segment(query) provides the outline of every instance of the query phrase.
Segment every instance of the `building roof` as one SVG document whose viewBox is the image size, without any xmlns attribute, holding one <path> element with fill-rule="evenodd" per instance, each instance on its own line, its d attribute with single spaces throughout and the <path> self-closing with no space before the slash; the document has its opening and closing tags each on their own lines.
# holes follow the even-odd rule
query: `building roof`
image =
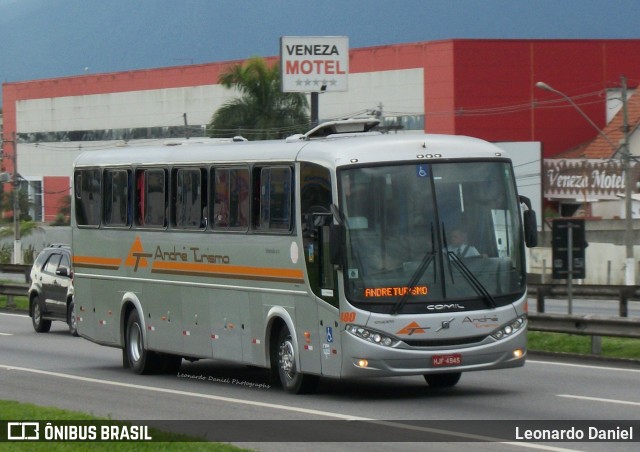
<svg viewBox="0 0 640 452">
<path fill-rule="evenodd" d="M 608 159 L 616 156 L 617 148 L 615 151 L 609 142 L 599 133 L 592 141 L 584 143 L 574 148 L 558 154 L 554 158 L 568 159 L 573 158 L 602 159 Z M 624 120 L 622 108 L 602 131 L 609 139 L 612 143 L 617 144 L 621 143 L 624 138 L 623 125 Z M 635 94 L 629 97 L 627 103 L 627 113 L 629 128 L 629 135 L 633 134 L 640 125 L 640 95 Z"/>
</svg>

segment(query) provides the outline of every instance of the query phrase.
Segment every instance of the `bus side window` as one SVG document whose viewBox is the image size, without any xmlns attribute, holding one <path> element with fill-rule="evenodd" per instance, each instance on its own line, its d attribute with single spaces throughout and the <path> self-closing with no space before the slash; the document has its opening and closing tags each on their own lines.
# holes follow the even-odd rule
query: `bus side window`
<svg viewBox="0 0 640 452">
<path fill-rule="evenodd" d="M 196 168 L 186 168 L 184 169 L 176 169 L 173 174 L 174 198 L 172 204 L 174 211 L 174 223 L 177 228 L 201 229 L 205 226 L 206 208 L 206 171 Z"/>
<path fill-rule="evenodd" d="M 136 222 L 139 226 L 159 228 L 165 227 L 167 223 L 166 219 L 167 201 L 167 182 L 166 171 L 162 169 L 146 169 L 136 171 Z"/>
<path fill-rule="evenodd" d="M 76 218 L 77 224 L 83 226 L 100 226 L 102 202 L 102 188 L 101 173 L 99 169 L 82 169 L 75 172 L 75 185 L 74 189 L 76 198 L 75 202 Z"/>
<path fill-rule="evenodd" d="M 256 228 L 261 230 L 278 231 L 283 232 L 292 230 L 292 172 L 290 167 L 264 167 L 258 169 L 254 174 L 258 179 L 260 189 L 259 196 L 259 200 L 257 216 Z"/>
<path fill-rule="evenodd" d="M 232 168 L 214 168 L 211 199 L 214 201 L 213 210 L 213 228 L 220 230 L 226 230 L 247 231 L 249 223 L 249 170 L 245 167 L 236 167 Z"/>
<path fill-rule="evenodd" d="M 103 217 L 105 225 L 112 226 L 130 226 L 130 217 L 129 213 L 130 205 L 129 180 L 129 171 L 123 170 L 104 170 L 104 202 Z"/>
</svg>

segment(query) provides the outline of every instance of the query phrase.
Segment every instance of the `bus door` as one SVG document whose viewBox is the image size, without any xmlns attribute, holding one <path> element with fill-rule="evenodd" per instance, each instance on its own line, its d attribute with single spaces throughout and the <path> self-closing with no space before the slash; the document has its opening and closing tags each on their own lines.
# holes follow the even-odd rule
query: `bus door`
<svg viewBox="0 0 640 452">
<path fill-rule="evenodd" d="M 329 171 L 321 166 L 308 163 L 301 163 L 301 202 L 303 247 L 308 279 L 313 295 L 313 304 L 317 310 L 318 322 L 315 332 L 317 339 L 316 345 L 319 349 L 321 371 L 323 375 L 339 377 L 341 370 L 340 343 L 339 302 L 336 272 L 329 260 L 329 226 L 333 221 L 331 210 L 332 199 L 331 190 L 331 180 Z"/>
</svg>

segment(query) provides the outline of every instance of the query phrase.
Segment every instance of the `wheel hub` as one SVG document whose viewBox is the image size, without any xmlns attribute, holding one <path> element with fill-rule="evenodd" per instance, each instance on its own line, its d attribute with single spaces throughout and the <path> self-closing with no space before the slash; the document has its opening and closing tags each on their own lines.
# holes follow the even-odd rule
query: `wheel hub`
<svg viewBox="0 0 640 452">
<path fill-rule="evenodd" d="M 279 357 L 280 367 L 283 372 L 287 377 L 287 378 L 292 379 L 295 375 L 295 367 L 294 350 L 293 345 L 290 340 L 286 340 L 280 345 Z"/>
</svg>

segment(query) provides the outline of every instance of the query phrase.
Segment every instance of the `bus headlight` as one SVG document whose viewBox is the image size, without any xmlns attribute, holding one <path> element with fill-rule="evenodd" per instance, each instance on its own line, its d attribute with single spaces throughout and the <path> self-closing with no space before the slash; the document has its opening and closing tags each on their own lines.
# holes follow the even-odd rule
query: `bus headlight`
<svg viewBox="0 0 640 452">
<path fill-rule="evenodd" d="M 526 326 L 526 322 L 526 314 L 525 314 L 508 323 L 503 325 L 493 332 L 491 335 L 494 339 L 499 340 L 503 339 L 512 335 L 519 330 Z"/>
<path fill-rule="evenodd" d="M 396 339 L 383 333 L 356 325 L 346 325 L 346 331 L 354 336 L 372 343 L 379 345 L 390 347 L 396 345 L 399 341 Z"/>
</svg>

